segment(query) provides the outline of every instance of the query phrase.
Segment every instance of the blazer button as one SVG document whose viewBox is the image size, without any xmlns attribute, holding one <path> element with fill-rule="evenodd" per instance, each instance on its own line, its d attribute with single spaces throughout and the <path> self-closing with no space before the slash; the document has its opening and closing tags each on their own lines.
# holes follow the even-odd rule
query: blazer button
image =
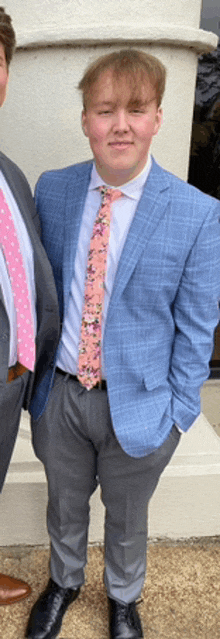
<svg viewBox="0 0 220 639">
<path fill-rule="evenodd" d="M 2 333 L 0 336 L 0 341 L 5 342 L 9 341 L 9 333 L 5 332 L 7 333 Z"/>
</svg>

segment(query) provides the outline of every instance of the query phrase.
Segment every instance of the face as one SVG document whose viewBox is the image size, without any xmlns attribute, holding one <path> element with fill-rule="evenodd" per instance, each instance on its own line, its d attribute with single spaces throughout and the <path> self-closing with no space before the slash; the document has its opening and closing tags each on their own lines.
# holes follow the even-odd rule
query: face
<svg viewBox="0 0 220 639">
<path fill-rule="evenodd" d="M 161 124 L 162 112 L 157 106 L 154 89 L 147 80 L 138 99 L 131 101 L 131 92 L 126 80 L 116 84 L 113 80 L 110 70 L 101 75 L 94 87 L 87 107 L 82 114 L 82 122 L 84 133 L 89 139 L 90 145 L 95 159 L 97 171 L 104 181 L 113 186 L 118 186 L 137 176 L 145 166 L 153 136 L 157 134 Z"/>
<path fill-rule="evenodd" d="M 2 106 L 4 102 L 6 96 L 6 92 L 8 80 L 8 71 L 3 44 L 0 41 L 0 106 Z"/>
</svg>

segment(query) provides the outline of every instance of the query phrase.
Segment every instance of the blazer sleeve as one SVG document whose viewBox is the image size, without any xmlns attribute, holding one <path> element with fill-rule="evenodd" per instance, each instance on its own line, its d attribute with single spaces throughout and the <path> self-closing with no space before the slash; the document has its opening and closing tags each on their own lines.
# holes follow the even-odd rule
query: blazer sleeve
<svg viewBox="0 0 220 639">
<path fill-rule="evenodd" d="M 213 348 L 213 339 L 214 331 L 219 319 L 220 273 L 220 203 L 210 199 L 211 204 L 207 215 L 197 235 L 196 239 L 185 264 L 177 294 L 174 302 L 173 315 L 175 323 L 175 334 L 170 369 L 169 380 L 172 389 L 171 416 L 173 421 L 185 432 L 200 413 L 200 390 L 203 383 L 209 374 L 209 363 Z"/>
</svg>

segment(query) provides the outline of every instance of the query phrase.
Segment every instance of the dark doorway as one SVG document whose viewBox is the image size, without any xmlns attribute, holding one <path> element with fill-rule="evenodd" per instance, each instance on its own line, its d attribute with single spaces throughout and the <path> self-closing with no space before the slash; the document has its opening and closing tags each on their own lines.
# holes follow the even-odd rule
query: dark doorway
<svg viewBox="0 0 220 639">
<path fill-rule="evenodd" d="M 198 64 L 192 132 L 188 181 L 203 191 L 215 197 L 220 200 L 220 41 L 217 49 L 211 53 L 199 57 Z M 201 28 L 216 32 L 220 37 L 220 7 L 214 7 L 212 0 L 203 0 L 203 5 L 201 19 Z M 220 323 L 215 332 L 214 349 L 211 361 L 211 377 L 220 377 Z"/>
</svg>

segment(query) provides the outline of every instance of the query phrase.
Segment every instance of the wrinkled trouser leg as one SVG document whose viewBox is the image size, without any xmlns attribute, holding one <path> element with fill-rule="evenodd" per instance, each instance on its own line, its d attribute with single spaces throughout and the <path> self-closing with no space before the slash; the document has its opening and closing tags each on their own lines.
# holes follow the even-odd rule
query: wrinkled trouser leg
<svg viewBox="0 0 220 639">
<path fill-rule="evenodd" d="M 131 458 L 121 448 L 113 431 L 106 391 L 95 389 L 89 392 L 82 388 L 80 384 L 67 376 L 65 378 L 58 373 L 47 407 L 39 421 L 33 423 L 33 440 L 35 451 L 45 466 L 48 479 L 49 500 L 48 509 L 48 529 L 51 539 L 51 577 L 62 586 L 75 588 L 83 584 L 86 554 L 89 518 L 89 500 L 97 485 L 97 474 L 101 486 L 103 503 L 106 509 L 105 538 L 105 582 L 108 594 L 111 598 L 125 602 L 133 601 L 139 596 L 144 582 L 146 567 L 147 525 L 147 514 L 148 502 L 154 491 L 163 470 L 169 461 L 178 443 L 180 435 L 174 426 L 166 442 L 151 455 L 139 459 Z"/>
</svg>

